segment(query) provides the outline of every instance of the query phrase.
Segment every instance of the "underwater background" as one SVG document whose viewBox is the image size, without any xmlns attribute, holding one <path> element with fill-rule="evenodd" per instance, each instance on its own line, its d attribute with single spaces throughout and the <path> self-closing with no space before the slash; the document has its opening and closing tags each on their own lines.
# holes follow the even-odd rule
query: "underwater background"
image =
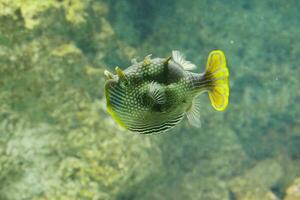
<svg viewBox="0 0 300 200">
<path fill-rule="evenodd" d="M 299 65 L 300 51 L 300 2 L 296 0 L 213 1 L 209 0 L 59 0 L 0 0 L 0 200 L 7 200 L 207 200 L 300 200 L 300 69 Z M 132 58 L 142 59 L 150 53 L 155 57 L 168 57 L 174 49 L 182 51 L 197 67 L 196 72 L 203 72 L 209 51 L 220 48 L 226 54 L 229 68 L 231 93 L 229 106 L 225 112 L 214 111 L 206 94 L 201 96 L 201 128 L 190 127 L 186 119 L 168 133 L 156 135 L 140 135 L 121 129 L 107 113 L 104 95 L 104 69 L 113 70 L 115 66 L 128 67 Z"/>
</svg>

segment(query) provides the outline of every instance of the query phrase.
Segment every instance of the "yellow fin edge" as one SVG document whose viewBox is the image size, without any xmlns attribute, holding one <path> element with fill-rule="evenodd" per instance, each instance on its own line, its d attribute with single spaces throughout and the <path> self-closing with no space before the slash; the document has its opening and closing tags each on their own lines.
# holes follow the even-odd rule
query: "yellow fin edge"
<svg viewBox="0 0 300 200">
<path fill-rule="evenodd" d="M 214 108 L 215 109 L 219 111 L 223 111 L 227 108 L 229 101 L 229 95 L 230 91 L 229 84 L 229 70 L 226 63 L 226 58 L 224 53 L 220 50 L 213 50 L 215 51 L 211 51 L 208 57 L 206 68 L 206 74 L 207 72 L 209 78 L 212 82 L 211 81 L 211 86 L 209 90 L 209 96 L 211 103 Z"/>
</svg>

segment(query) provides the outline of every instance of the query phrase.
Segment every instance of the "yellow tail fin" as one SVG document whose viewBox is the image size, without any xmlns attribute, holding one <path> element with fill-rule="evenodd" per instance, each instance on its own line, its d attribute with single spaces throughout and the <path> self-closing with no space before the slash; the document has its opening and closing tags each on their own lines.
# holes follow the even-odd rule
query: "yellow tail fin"
<svg viewBox="0 0 300 200">
<path fill-rule="evenodd" d="M 228 104 L 229 94 L 229 71 L 227 67 L 226 60 L 224 53 L 220 50 L 215 50 L 209 53 L 205 75 L 211 81 L 209 85 L 209 92 L 208 92 L 210 100 L 212 105 L 216 110 L 221 111 L 225 110 Z"/>
</svg>

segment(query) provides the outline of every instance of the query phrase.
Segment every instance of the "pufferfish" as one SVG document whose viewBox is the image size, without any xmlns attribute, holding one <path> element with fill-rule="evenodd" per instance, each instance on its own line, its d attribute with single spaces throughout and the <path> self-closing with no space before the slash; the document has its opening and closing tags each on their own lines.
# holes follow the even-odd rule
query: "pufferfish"
<svg viewBox="0 0 300 200">
<path fill-rule="evenodd" d="M 165 132 L 172 128 L 182 120 L 186 116 L 190 124 L 197 127 L 200 125 L 200 113 L 198 95 L 207 92 L 213 108 L 219 111 L 225 110 L 228 104 L 229 94 L 229 74 L 224 53 L 219 50 L 215 50 L 209 53 L 206 69 L 203 73 L 195 73 L 191 71 L 197 67 L 191 62 L 186 60 L 184 55 L 178 51 L 172 51 L 172 56 L 165 58 L 151 58 L 151 55 L 145 57 L 143 61 L 137 63 L 136 59 L 132 60 L 132 65 L 123 70 L 118 67 L 115 68 L 116 76 L 105 69 L 104 73 L 107 79 L 105 85 L 105 92 L 107 108 L 108 112 L 119 125 L 130 131 L 145 134 L 160 133 Z"/>
</svg>

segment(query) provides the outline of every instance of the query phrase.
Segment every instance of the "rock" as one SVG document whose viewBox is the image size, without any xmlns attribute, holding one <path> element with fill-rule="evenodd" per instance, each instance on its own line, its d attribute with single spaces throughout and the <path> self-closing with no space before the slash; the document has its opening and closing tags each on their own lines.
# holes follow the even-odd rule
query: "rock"
<svg viewBox="0 0 300 200">
<path fill-rule="evenodd" d="M 271 192 L 271 187 L 277 184 L 282 176 L 283 172 L 281 167 L 276 161 L 272 160 L 266 160 L 260 162 L 253 168 L 248 171 L 242 176 L 233 179 L 230 183 L 230 189 L 234 196 L 238 200 L 277 200 L 276 195 Z"/>
<path fill-rule="evenodd" d="M 265 188 L 253 185 L 243 185 L 239 187 L 236 185 L 237 187 L 234 189 L 232 189 L 233 194 L 236 200 L 279 200 L 276 195 L 269 190 Z"/>
<path fill-rule="evenodd" d="M 198 177 L 194 175 L 190 176 L 189 175 L 185 177 L 184 182 L 184 187 L 186 191 L 189 195 L 189 199 L 196 199 L 215 200 L 230 200 L 229 190 L 227 189 L 226 184 L 225 182 L 215 177 Z"/>
<path fill-rule="evenodd" d="M 286 191 L 286 195 L 284 199 L 285 200 L 300 200 L 300 177 L 296 179 L 295 179 L 293 183 L 288 187 Z"/>
</svg>

